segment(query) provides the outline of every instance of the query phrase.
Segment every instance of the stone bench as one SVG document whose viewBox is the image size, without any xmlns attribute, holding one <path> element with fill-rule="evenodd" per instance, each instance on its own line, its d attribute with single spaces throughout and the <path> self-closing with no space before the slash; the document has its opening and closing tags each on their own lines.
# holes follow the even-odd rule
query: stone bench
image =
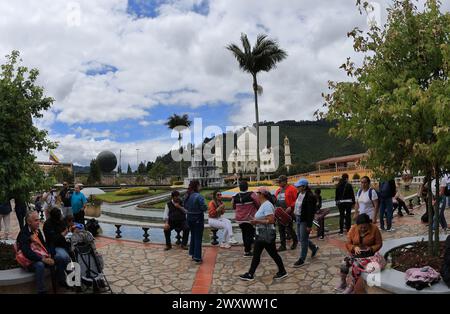
<svg viewBox="0 0 450 314">
<path fill-rule="evenodd" d="M 362 273 L 362 277 L 366 282 L 366 289 L 367 293 L 380 294 L 390 293 L 401 294 L 450 294 L 450 289 L 442 280 L 438 283 L 419 291 L 407 285 L 406 286 L 405 273 L 392 269 L 385 269 L 380 272 L 379 277 L 369 277 L 370 275 L 366 273 Z M 417 236 L 415 237 L 411 237 L 388 240 L 383 242 L 383 246 L 380 251 L 383 256 L 392 249 L 403 245 L 416 243 L 418 241 L 427 240 L 429 236 Z M 371 282 L 367 283 L 367 280 L 372 278 L 376 278 L 377 282 L 375 286 Z M 445 234 L 440 236 L 441 241 L 445 240 L 447 236 Z"/>
<path fill-rule="evenodd" d="M 36 288 L 35 276 L 34 272 L 29 272 L 21 268 L 13 268 L 15 269 L 4 270 L 0 271 L 0 294 L 32 294 L 36 293 L 37 286 Z M 48 290 L 52 287 L 50 272 L 49 268 L 46 271 L 46 284 Z"/>
</svg>

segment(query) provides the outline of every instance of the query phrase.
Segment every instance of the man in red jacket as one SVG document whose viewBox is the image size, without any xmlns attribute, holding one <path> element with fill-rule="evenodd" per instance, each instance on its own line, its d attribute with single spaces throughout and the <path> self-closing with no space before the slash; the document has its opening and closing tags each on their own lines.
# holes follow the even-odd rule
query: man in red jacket
<svg viewBox="0 0 450 314">
<path fill-rule="evenodd" d="M 296 249 L 298 243 L 298 239 L 295 231 L 293 227 L 294 214 L 293 213 L 295 204 L 297 197 L 297 189 L 293 186 L 288 184 L 287 176 L 281 175 L 278 179 L 279 187 L 275 193 L 276 199 L 277 199 L 276 206 L 285 209 L 286 213 L 292 216 L 292 221 L 286 226 L 280 223 L 280 221 L 277 222 L 280 235 L 280 246 L 277 251 L 286 251 L 286 231 L 290 233 L 293 243 L 291 247 L 292 250 Z"/>
</svg>

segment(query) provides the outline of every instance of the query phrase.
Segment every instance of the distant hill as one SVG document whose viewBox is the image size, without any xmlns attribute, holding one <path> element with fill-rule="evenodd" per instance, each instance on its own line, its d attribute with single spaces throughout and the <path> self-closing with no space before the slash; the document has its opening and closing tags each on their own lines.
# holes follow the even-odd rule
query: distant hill
<svg viewBox="0 0 450 314">
<path fill-rule="evenodd" d="M 310 171 L 314 169 L 314 162 L 336 156 L 341 156 L 365 152 L 366 150 L 360 143 L 350 140 L 336 137 L 328 133 L 330 129 L 334 124 L 323 120 L 315 121 L 299 121 L 287 120 L 278 122 L 264 121 L 260 125 L 269 126 L 279 126 L 279 132 L 280 134 L 279 143 L 281 147 L 280 152 L 280 165 L 284 165 L 284 148 L 283 141 L 285 136 L 289 137 L 293 167 L 289 173 L 298 173 Z M 173 161 L 170 152 L 167 154 L 156 159 L 161 161 L 167 166 L 169 174 L 177 176 L 179 172 L 179 163 Z M 187 169 L 190 165 L 190 162 L 183 162 L 183 173 L 187 176 Z M 268 135 L 270 146 L 270 131 Z M 226 170 L 226 163 L 224 163 L 224 170 Z M 283 173 L 282 169 L 276 173 Z M 213 139 L 206 139 L 206 142 Z M 226 138 L 226 134 L 222 135 Z"/>
</svg>

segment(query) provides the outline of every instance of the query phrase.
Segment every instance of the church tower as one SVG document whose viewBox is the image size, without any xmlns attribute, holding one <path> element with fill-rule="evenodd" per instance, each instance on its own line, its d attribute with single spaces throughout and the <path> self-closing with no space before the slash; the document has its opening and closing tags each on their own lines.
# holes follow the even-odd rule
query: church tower
<svg viewBox="0 0 450 314">
<path fill-rule="evenodd" d="M 217 172 L 220 174 L 224 173 L 223 172 L 223 153 L 222 136 L 220 135 L 215 137 L 215 165 L 217 168 Z"/>
<path fill-rule="evenodd" d="M 290 149 L 290 145 L 289 140 L 287 136 L 285 136 L 284 141 L 284 147 L 285 161 L 285 165 L 287 169 L 288 174 L 290 170 L 290 168 L 292 165 L 291 154 Z"/>
</svg>

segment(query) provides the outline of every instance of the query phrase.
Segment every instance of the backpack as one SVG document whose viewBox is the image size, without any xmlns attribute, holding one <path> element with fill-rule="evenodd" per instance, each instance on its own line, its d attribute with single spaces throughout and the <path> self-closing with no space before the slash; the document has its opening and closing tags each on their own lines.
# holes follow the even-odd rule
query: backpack
<svg viewBox="0 0 450 314">
<path fill-rule="evenodd" d="M 93 218 L 91 219 L 89 219 L 86 224 L 86 230 L 90 232 L 95 238 L 99 233 L 100 226 L 97 220 Z"/>
<path fill-rule="evenodd" d="M 450 289 L 450 236 L 448 236 L 446 240 L 445 248 L 444 257 L 443 263 L 441 269 L 441 275 L 443 280 L 447 285 Z"/>
<path fill-rule="evenodd" d="M 375 208 L 375 205 L 372 199 L 373 192 L 374 190 L 377 195 L 378 199 L 380 198 L 379 193 L 378 191 L 372 188 L 369 188 L 368 192 L 369 196 L 369 198 L 372 202 L 372 204 Z M 360 188 L 357 192 L 357 196 L 358 200 L 361 194 L 362 194 L 362 190 Z"/>
</svg>

